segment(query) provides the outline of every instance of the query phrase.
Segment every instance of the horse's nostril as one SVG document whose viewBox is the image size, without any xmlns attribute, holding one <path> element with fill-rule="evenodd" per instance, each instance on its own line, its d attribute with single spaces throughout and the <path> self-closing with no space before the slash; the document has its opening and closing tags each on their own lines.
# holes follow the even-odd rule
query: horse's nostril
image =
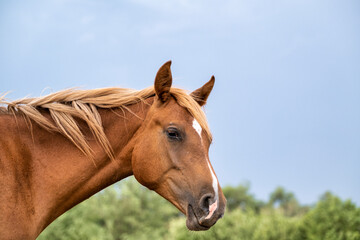
<svg viewBox="0 0 360 240">
<path fill-rule="evenodd" d="M 209 207 L 211 203 L 212 205 L 212 201 L 213 197 L 212 194 L 205 194 L 205 195 L 201 197 L 200 202 L 200 207 L 204 212 L 208 212 L 209 211 Z"/>
</svg>

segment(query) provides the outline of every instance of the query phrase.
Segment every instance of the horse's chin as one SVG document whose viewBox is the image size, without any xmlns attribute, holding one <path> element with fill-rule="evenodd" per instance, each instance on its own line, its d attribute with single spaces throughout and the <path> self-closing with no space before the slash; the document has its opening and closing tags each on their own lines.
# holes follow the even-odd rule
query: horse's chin
<svg viewBox="0 0 360 240">
<path fill-rule="evenodd" d="M 190 205 L 188 205 L 187 213 L 186 217 L 187 217 L 186 221 L 186 225 L 189 230 L 194 231 L 204 231 L 209 229 L 211 227 L 204 226 L 200 224 L 198 219 L 197 216 L 196 216 L 192 206 Z"/>
</svg>

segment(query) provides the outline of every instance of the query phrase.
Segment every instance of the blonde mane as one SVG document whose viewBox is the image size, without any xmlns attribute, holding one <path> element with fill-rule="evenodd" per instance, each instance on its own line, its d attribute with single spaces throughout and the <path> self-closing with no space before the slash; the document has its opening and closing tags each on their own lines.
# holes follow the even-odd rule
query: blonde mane
<svg viewBox="0 0 360 240">
<path fill-rule="evenodd" d="M 88 90 L 82 90 L 70 89 L 57 92 L 45 96 L 34 98 L 28 98 L 12 101 L 6 101 L 4 96 L 0 96 L 0 105 L 4 105 L 7 107 L 0 107 L 0 114 L 15 114 L 20 113 L 24 115 L 27 119 L 35 122 L 46 130 L 51 131 L 59 132 L 69 139 L 73 144 L 87 156 L 93 160 L 94 159 L 92 150 L 80 129 L 77 122 L 74 117 L 78 118 L 86 122 L 90 130 L 112 161 L 115 158 L 110 144 L 104 132 L 100 115 L 97 108 L 120 108 L 128 110 L 127 106 L 143 101 L 148 98 L 155 95 L 154 87 L 150 87 L 142 90 L 138 90 L 119 88 L 107 88 Z M 179 105 L 187 109 L 193 117 L 197 120 L 211 142 L 212 137 L 210 131 L 205 115 L 198 103 L 184 90 L 176 88 L 170 88 L 171 95 L 175 98 Z M 53 122 L 41 114 L 40 109 L 47 109 L 52 117 Z"/>
</svg>

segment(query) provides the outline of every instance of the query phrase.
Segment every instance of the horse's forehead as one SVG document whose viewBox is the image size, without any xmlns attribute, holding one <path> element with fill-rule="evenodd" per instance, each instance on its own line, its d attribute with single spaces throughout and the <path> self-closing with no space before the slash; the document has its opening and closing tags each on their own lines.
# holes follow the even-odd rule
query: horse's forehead
<svg viewBox="0 0 360 240">
<path fill-rule="evenodd" d="M 157 111 L 158 116 L 168 119 L 178 120 L 185 121 L 190 124 L 192 124 L 194 118 L 187 109 L 181 106 L 173 99 L 169 103 L 168 102 L 164 108 L 161 108 L 157 110 L 158 112 Z"/>
</svg>

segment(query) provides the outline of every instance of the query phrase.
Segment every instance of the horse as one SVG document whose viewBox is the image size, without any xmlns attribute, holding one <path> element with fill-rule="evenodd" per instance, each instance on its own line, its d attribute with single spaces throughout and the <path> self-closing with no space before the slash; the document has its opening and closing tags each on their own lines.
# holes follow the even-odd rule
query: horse
<svg viewBox="0 0 360 240">
<path fill-rule="evenodd" d="M 215 82 L 214 76 L 200 88 L 189 94 L 185 90 L 172 87 L 171 60 L 159 67 L 153 86 L 142 90 L 136 90 L 121 88 L 108 88 L 88 90 L 68 89 L 37 98 L 26 98 L 15 101 L 5 100 L 4 96 L 0 97 L 0 146 L 0 227 L 1 239 L 34 239 L 52 222 L 63 213 L 106 187 L 127 177 L 133 175 L 140 184 L 157 193 L 170 202 L 185 215 L 187 228 L 194 231 L 207 230 L 215 224 L 224 214 L 226 201 L 209 158 L 209 147 L 212 141 L 212 136 L 202 107 L 206 102 Z"/>
</svg>

